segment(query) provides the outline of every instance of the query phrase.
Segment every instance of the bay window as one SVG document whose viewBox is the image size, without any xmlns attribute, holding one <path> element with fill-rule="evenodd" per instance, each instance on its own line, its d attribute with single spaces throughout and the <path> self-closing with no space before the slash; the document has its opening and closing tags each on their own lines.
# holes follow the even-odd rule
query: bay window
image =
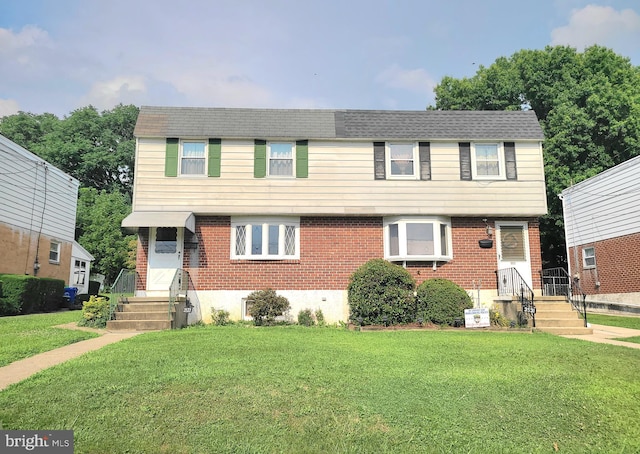
<svg viewBox="0 0 640 454">
<path fill-rule="evenodd" d="M 452 258 L 451 245 L 451 226 L 450 219 L 445 217 L 417 217 L 401 217 L 385 218 L 384 227 L 385 259 L 392 261 L 447 261 Z"/>
</svg>

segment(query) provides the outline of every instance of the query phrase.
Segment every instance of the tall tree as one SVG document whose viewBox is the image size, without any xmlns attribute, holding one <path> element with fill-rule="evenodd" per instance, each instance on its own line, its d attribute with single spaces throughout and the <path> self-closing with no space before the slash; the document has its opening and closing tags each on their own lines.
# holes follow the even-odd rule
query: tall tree
<svg viewBox="0 0 640 454">
<path fill-rule="evenodd" d="M 562 209 L 558 196 L 562 190 L 640 153 L 640 68 L 633 66 L 629 60 L 604 47 L 593 46 L 580 53 L 571 47 L 557 46 L 538 50 L 522 50 L 509 57 L 500 57 L 489 67 L 481 66 L 473 77 L 460 79 L 445 76 L 435 89 L 436 97 L 435 109 L 448 110 L 505 110 L 534 109 L 545 134 L 544 153 L 549 213 L 541 219 L 541 240 L 545 266 L 560 266 L 566 263 Z"/>
</svg>

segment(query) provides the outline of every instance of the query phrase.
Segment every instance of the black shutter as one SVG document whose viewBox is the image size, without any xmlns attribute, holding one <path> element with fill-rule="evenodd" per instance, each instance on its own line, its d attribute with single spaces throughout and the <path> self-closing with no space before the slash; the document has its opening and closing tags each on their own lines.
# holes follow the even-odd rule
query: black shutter
<svg viewBox="0 0 640 454">
<path fill-rule="evenodd" d="M 430 142 L 419 142 L 419 156 L 420 180 L 431 180 L 430 150 Z"/>
<path fill-rule="evenodd" d="M 470 142 L 460 142 L 459 145 L 460 167 L 460 180 L 472 180 L 471 159 Z"/>
<path fill-rule="evenodd" d="M 517 170 L 515 148 L 515 142 L 505 142 L 504 145 L 506 176 L 506 180 L 517 180 Z"/>
<path fill-rule="evenodd" d="M 385 142 L 373 142 L 374 150 L 374 178 L 377 180 L 382 179 L 383 181 L 386 177 L 386 173 L 385 166 L 386 168 L 385 157 Z"/>
</svg>

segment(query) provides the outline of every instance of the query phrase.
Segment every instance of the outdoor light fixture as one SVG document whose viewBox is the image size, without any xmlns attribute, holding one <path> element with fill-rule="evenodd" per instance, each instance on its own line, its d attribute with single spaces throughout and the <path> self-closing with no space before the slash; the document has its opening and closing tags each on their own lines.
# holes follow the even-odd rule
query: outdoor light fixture
<svg viewBox="0 0 640 454">
<path fill-rule="evenodd" d="M 493 240 L 492 238 L 493 232 L 493 228 L 487 223 L 487 219 L 485 217 L 483 220 L 484 224 L 485 222 L 485 227 L 486 233 L 488 238 L 479 240 L 479 244 L 480 248 L 492 248 L 493 244 Z"/>
</svg>

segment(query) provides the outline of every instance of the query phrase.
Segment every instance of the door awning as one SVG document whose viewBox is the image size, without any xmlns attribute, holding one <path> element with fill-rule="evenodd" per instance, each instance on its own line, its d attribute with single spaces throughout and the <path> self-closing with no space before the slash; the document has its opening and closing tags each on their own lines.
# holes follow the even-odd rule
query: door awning
<svg viewBox="0 0 640 454">
<path fill-rule="evenodd" d="M 178 212 L 164 211 L 162 212 L 134 212 L 127 216 L 122 222 L 122 227 L 126 229 L 136 231 L 141 227 L 183 227 L 195 234 L 195 215 L 191 212 Z"/>
</svg>

